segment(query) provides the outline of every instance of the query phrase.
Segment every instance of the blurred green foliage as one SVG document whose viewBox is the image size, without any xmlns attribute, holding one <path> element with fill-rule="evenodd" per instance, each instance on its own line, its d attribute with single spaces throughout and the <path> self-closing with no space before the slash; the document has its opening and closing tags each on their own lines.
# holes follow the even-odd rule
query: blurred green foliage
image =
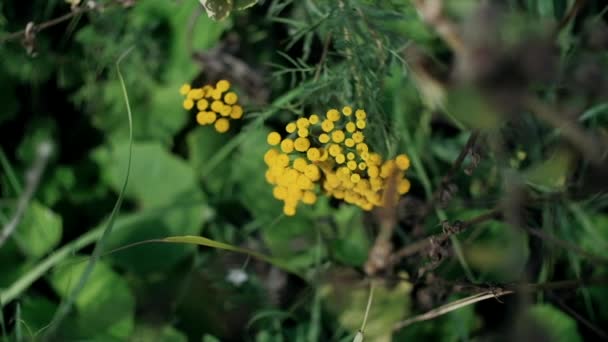
<svg viewBox="0 0 608 342">
<path fill-rule="evenodd" d="M 130 145 L 124 97 L 114 63 L 127 49 L 133 49 L 121 65 L 133 113 L 132 163 L 123 206 L 92 274 L 52 338 L 68 341 L 352 341 L 365 315 L 371 278 L 376 286 L 365 333 L 368 341 L 434 340 L 451 341 L 541 336 L 556 341 L 592 340 L 598 337 L 592 328 L 608 320 L 606 283 L 549 292 L 563 300 L 556 302 L 542 292 L 509 296 L 470 305 L 394 332 L 394 323 L 471 294 L 454 290 L 461 282 L 483 289 L 518 284 L 597 279 L 608 276 L 608 268 L 572 247 L 605 260 L 608 256 L 606 160 L 589 160 L 580 142 L 590 138 L 572 134 L 571 125 L 597 139 L 591 145 L 603 150 L 608 124 L 607 86 L 606 6 L 599 0 L 588 0 L 554 37 L 548 33 L 580 2 L 573 0 L 506 0 L 494 22 L 491 11 L 480 13 L 478 0 L 446 1 L 445 16 L 462 26 L 464 44 L 480 44 L 480 58 L 468 66 L 432 26 L 422 20 L 412 1 L 212 0 L 200 1 L 92 1 L 99 9 L 86 9 L 67 20 L 29 36 L 5 39 L 31 22 L 39 24 L 72 11 L 67 1 L 26 1 L 0 2 L 0 227 L 9 224 L 29 183 L 28 171 L 36 162 L 38 145 L 49 140 L 56 149 L 14 233 L 0 248 L 1 341 L 26 340 L 44 337 L 59 305 L 67 300 L 84 272 L 94 243 L 99 239 L 124 181 Z M 285 217 L 265 178 L 266 136 L 296 117 L 346 105 L 361 106 L 371 113 L 365 138 L 386 157 L 406 152 L 412 161 L 410 193 L 397 205 L 393 243 L 395 250 L 442 233 L 442 222 L 466 221 L 517 198 L 518 214 L 478 223 L 451 239 L 448 259 L 431 272 L 435 278 L 418 277 L 420 270 L 433 262 L 429 250 L 396 263 L 391 270 L 366 278 L 364 270 L 377 236 L 380 215 L 322 197 L 312 208 L 302 208 L 295 217 Z M 224 135 L 198 125 L 182 107 L 178 89 L 184 82 L 199 85 L 216 82 L 218 77 L 230 79 L 244 100 L 245 118 Z M 473 131 L 481 132 L 481 141 L 463 163 L 470 176 L 458 169 L 449 182 L 456 188 L 445 205 L 435 205 L 424 218 L 418 216 L 423 205 L 430 202 Z M 298 275 L 288 274 L 254 257 L 193 245 L 147 241 L 185 235 L 200 236 L 272 257 Z M 560 124 L 535 115 L 525 105 L 529 96 L 540 98 L 554 108 Z M 560 244 L 532 235 L 517 225 L 538 229 L 564 243 Z M 532 38 L 551 43 L 550 55 L 537 44 Z M 23 45 L 34 43 L 36 55 L 29 55 Z"/>
</svg>

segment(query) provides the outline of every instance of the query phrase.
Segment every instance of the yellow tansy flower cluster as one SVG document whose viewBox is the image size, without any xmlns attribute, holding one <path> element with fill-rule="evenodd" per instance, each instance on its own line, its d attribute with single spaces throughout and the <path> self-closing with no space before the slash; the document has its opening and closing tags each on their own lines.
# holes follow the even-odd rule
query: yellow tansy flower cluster
<svg viewBox="0 0 608 342">
<path fill-rule="evenodd" d="M 180 88 L 180 92 L 185 98 L 183 102 L 183 108 L 187 110 L 191 110 L 195 107 L 198 112 L 196 116 L 197 123 L 201 125 L 209 125 L 213 124 L 216 131 L 220 133 L 224 133 L 228 131 L 230 127 L 230 120 L 242 119 L 243 113 L 243 109 L 238 103 L 238 97 L 236 93 L 229 91 L 231 84 L 226 80 L 221 80 L 216 83 L 215 87 L 211 85 L 206 85 L 200 88 L 192 88 L 189 84 L 185 84 Z"/>
<path fill-rule="evenodd" d="M 396 195 L 408 193 L 411 183 L 402 175 L 410 166 L 409 158 L 402 154 L 393 159 L 385 160 L 377 153 L 373 152 L 366 143 L 363 131 L 367 125 L 367 114 L 362 108 L 355 111 L 347 105 L 340 111 L 336 109 L 329 109 L 324 117 L 314 114 L 287 124 L 285 128 L 286 133 L 284 138 L 279 132 L 268 133 L 267 142 L 273 147 L 265 154 L 264 159 L 269 168 L 266 174 L 267 181 L 274 186 L 273 193 L 274 197 L 284 202 L 284 213 L 290 216 L 295 214 L 297 205 L 301 202 L 308 204 L 314 204 L 317 198 L 316 191 L 321 191 L 327 195 L 358 206 L 365 210 L 370 210 L 383 204 L 385 193 L 390 178 L 395 176 Z"/>
</svg>

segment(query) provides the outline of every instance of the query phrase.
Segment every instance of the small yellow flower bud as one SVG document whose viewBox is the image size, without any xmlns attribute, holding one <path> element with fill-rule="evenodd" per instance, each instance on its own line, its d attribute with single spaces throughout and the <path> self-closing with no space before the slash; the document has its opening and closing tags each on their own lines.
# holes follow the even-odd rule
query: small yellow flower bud
<svg viewBox="0 0 608 342">
<path fill-rule="evenodd" d="M 224 133 L 228 131 L 230 126 L 228 119 L 223 118 L 219 118 L 215 123 L 215 127 L 216 131 L 220 133 Z"/>
<path fill-rule="evenodd" d="M 277 132 L 272 132 L 268 134 L 267 138 L 267 142 L 268 144 L 273 146 L 278 145 L 281 141 L 281 137 L 279 133 Z"/>
</svg>

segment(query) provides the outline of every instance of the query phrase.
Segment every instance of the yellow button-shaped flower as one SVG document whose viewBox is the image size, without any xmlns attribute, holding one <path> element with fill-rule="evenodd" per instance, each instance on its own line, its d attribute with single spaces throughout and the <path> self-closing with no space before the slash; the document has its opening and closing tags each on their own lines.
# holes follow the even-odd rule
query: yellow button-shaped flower
<svg viewBox="0 0 608 342">
<path fill-rule="evenodd" d="M 208 124 L 206 114 L 206 112 L 199 112 L 196 116 L 196 120 L 199 125 L 204 125 Z"/>
<path fill-rule="evenodd" d="M 312 164 L 308 164 L 305 169 L 304 172 L 305 176 L 309 178 L 310 180 L 314 182 L 320 179 L 320 173 L 319 169 L 316 165 Z"/>
<path fill-rule="evenodd" d="M 278 155 L 276 161 L 276 165 L 282 167 L 287 167 L 289 164 L 289 160 L 290 162 L 289 156 L 286 154 L 282 153 Z"/>
<path fill-rule="evenodd" d="M 213 112 L 209 111 L 206 112 L 207 120 L 208 124 L 213 123 L 217 120 L 217 114 Z"/>
<path fill-rule="evenodd" d="M 320 121 L 319 115 L 313 114 L 311 116 L 310 114 L 308 121 L 309 119 L 310 124 L 315 125 L 319 123 Z"/>
<path fill-rule="evenodd" d="M 315 203 L 317 199 L 317 196 L 311 191 L 305 191 L 303 195 L 302 200 L 303 203 L 311 205 Z"/>
<path fill-rule="evenodd" d="M 302 152 L 304 152 L 308 150 L 310 146 L 310 141 L 306 138 L 299 137 L 295 140 L 294 144 L 294 147 L 297 151 Z"/>
<path fill-rule="evenodd" d="M 320 151 L 316 148 L 309 148 L 307 152 L 307 158 L 311 161 L 318 161 L 321 156 L 321 155 Z"/>
<path fill-rule="evenodd" d="M 297 125 L 298 129 L 304 129 L 309 127 L 310 126 L 310 122 L 305 118 L 299 118 L 296 122 L 296 127 Z"/>
<path fill-rule="evenodd" d="M 223 118 L 219 118 L 215 123 L 215 130 L 220 133 L 224 133 L 228 131 L 230 126 L 228 119 Z"/>
<path fill-rule="evenodd" d="M 273 189 L 273 197 L 277 199 L 282 200 L 286 198 L 287 196 L 287 188 L 282 186 L 275 186 Z"/>
<path fill-rule="evenodd" d="M 364 136 L 362 132 L 356 132 L 352 134 L 352 138 L 355 143 L 362 143 L 364 140 Z"/>
<path fill-rule="evenodd" d="M 180 88 L 179 90 L 180 94 L 186 96 L 189 92 L 191 89 L 191 88 L 190 84 L 183 84 Z"/>
<path fill-rule="evenodd" d="M 370 178 L 375 178 L 379 176 L 379 169 L 377 166 L 371 165 L 370 165 L 367 170 L 367 172 Z"/>
<path fill-rule="evenodd" d="M 219 114 L 224 106 L 224 105 L 221 101 L 217 100 L 216 100 L 212 102 L 211 106 L 211 110 Z"/>
<path fill-rule="evenodd" d="M 298 129 L 298 133 L 297 133 L 299 137 L 303 137 L 304 138 L 308 137 L 309 133 L 308 129 L 304 128 L 302 129 Z"/>
<path fill-rule="evenodd" d="M 287 216 L 294 216 L 296 213 L 296 207 L 285 204 L 283 208 L 283 213 Z"/>
<path fill-rule="evenodd" d="M 399 155 L 395 158 L 395 162 L 397 166 L 399 169 L 404 171 L 408 169 L 410 165 L 410 161 L 408 157 L 406 155 L 402 154 L 400 155 Z"/>
<path fill-rule="evenodd" d="M 197 101 L 196 105 L 198 110 L 203 111 L 207 109 L 209 105 L 208 101 L 205 99 L 201 99 Z"/>
<path fill-rule="evenodd" d="M 234 119 L 238 119 L 242 118 L 243 112 L 243 111 L 242 107 L 238 105 L 235 105 L 231 107 L 230 118 Z"/>
<path fill-rule="evenodd" d="M 332 140 L 337 143 L 341 143 L 345 139 L 345 135 L 343 131 L 341 130 L 337 130 L 333 132 L 332 133 Z"/>
<path fill-rule="evenodd" d="M 339 145 L 335 144 L 331 144 L 329 147 L 329 154 L 334 157 L 341 153 L 341 148 Z"/>
<path fill-rule="evenodd" d="M 219 101 L 222 97 L 222 91 L 218 90 L 220 89 L 215 89 L 211 91 L 210 92 L 210 97 L 214 99 Z"/>
<path fill-rule="evenodd" d="M 328 120 L 335 122 L 340 120 L 340 116 L 341 116 L 339 111 L 335 109 L 331 109 L 327 111 L 326 116 Z"/>
<path fill-rule="evenodd" d="M 329 132 L 334 129 L 334 124 L 332 121 L 328 120 L 324 120 L 321 124 L 321 127 L 324 132 Z"/>
<path fill-rule="evenodd" d="M 366 112 L 364 110 L 360 109 L 358 109 L 355 113 L 357 120 L 365 120 L 367 116 Z"/>
<path fill-rule="evenodd" d="M 356 131 L 356 124 L 352 122 L 348 122 L 346 125 L 346 129 L 348 133 L 349 132 L 352 133 Z"/>
<path fill-rule="evenodd" d="M 230 87 L 230 82 L 226 80 L 221 80 L 216 83 L 216 90 L 219 90 L 220 92 L 224 92 L 228 90 Z"/>
<path fill-rule="evenodd" d="M 347 162 L 347 167 L 352 171 L 356 170 L 357 168 L 357 163 L 353 160 L 351 160 Z"/>
<path fill-rule="evenodd" d="M 362 129 L 364 129 L 366 126 L 366 121 L 364 120 L 357 120 L 356 123 L 357 128 Z"/>
<path fill-rule="evenodd" d="M 265 163 L 269 166 L 273 166 L 275 161 L 279 154 L 279 152 L 277 149 L 273 148 L 271 149 L 269 149 L 264 155 L 264 159 Z"/>
<path fill-rule="evenodd" d="M 223 105 L 223 106 L 220 111 L 221 116 L 228 117 L 230 116 L 232 109 L 232 107 L 228 105 Z"/>
<path fill-rule="evenodd" d="M 319 135 L 319 141 L 324 144 L 329 142 L 330 140 L 330 136 L 328 135 L 329 134 L 323 133 Z"/>
<path fill-rule="evenodd" d="M 345 158 L 344 154 L 339 154 L 335 156 L 335 161 L 339 164 L 341 164 L 345 162 L 346 158 Z"/>
<path fill-rule="evenodd" d="M 187 110 L 189 110 L 193 108 L 194 106 L 194 101 L 192 99 L 188 98 L 183 101 L 183 108 Z"/>
<path fill-rule="evenodd" d="M 238 101 L 238 97 L 236 93 L 232 92 L 228 92 L 225 96 L 224 94 L 224 101 L 225 103 L 230 105 L 234 104 Z"/>
<path fill-rule="evenodd" d="M 297 158 L 293 161 L 293 165 L 292 163 L 294 169 L 300 171 L 300 172 L 304 172 L 305 169 L 308 164 L 307 165 L 306 159 L 302 158 Z"/>
<path fill-rule="evenodd" d="M 281 150 L 285 153 L 289 153 L 293 152 L 294 148 L 294 142 L 292 139 L 286 138 L 280 144 Z"/>
<path fill-rule="evenodd" d="M 278 145 L 281 141 L 281 137 L 279 133 L 277 132 L 272 132 L 268 134 L 267 139 L 267 143 L 270 145 L 274 146 Z"/>
<path fill-rule="evenodd" d="M 297 124 L 292 122 L 286 125 L 286 130 L 288 133 L 292 133 L 296 131 L 297 129 Z"/>
<path fill-rule="evenodd" d="M 345 116 L 349 116 L 352 115 L 352 108 L 350 106 L 346 106 L 342 108 L 342 112 Z"/>
<path fill-rule="evenodd" d="M 404 178 L 400 180 L 397 189 L 399 194 L 403 194 L 407 193 L 410 189 L 411 185 L 409 180 Z"/>
<path fill-rule="evenodd" d="M 198 100 L 204 97 L 204 92 L 202 89 L 198 88 L 192 88 L 188 93 L 187 97 L 192 99 L 194 100 Z"/>
</svg>

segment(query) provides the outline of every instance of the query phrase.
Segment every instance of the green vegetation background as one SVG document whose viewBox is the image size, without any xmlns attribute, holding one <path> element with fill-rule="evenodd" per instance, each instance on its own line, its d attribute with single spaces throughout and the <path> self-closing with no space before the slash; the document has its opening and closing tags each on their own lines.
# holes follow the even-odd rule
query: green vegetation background
<svg viewBox="0 0 608 342">
<path fill-rule="evenodd" d="M 184 235 L 198 235 L 269 254 L 304 277 L 290 275 L 243 255 L 189 245 L 152 243 L 103 254 L 71 310 L 55 332 L 64 340 L 127 341 L 351 341 L 362 322 L 369 291 L 361 271 L 375 238 L 374 218 L 355 208 L 325 199 L 288 219 L 264 179 L 265 135 L 296 117 L 348 104 L 364 106 L 373 116 L 369 134 L 377 149 L 389 155 L 406 152 L 412 160 L 412 200 L 428 201 L 473 129 L 502 129 L 502 121 L 469 89 L 456 89 L 442 115 L 429 106 L 401 55 L 402 48 L 415 43 L 447 69 L 451 60 L 447 48 L 418 16 L 410 1 L 347 1 L 346 13 L 333 1 L 266 1 L 216 22 L 203 15 L 193 22 L 193 13 L 202 12 L 199 1 L 139 1 L 127 8 L 107 0 L 104 12 L 91 12 L 36 34 L 36 56 L 30 56 L 17 39 L 0 44 L 0 162 L 0 224 L 7 224 L 27 183 L 25 173 L 35 162 L 39 144 L 49 141 L 55 148 L 34 197 L 13 236 L 0 250 L 1 341 L 26 340 L 43 336 L 61 302 L 66 300 L 86 266 L 94 244 L 101 236 L 124 181 L 130 143 L 125 101 L 115 66 L 118 56 L 133 48 L 121 65 L 132 109 L 133 129 L 132 164 L 123 204 L 103 252 L 145 240 Z M 424 237 L 441 231 L 439 221 L 466 219 L 493 208 L 507 190 L 503 177 L 511 173 L 531 191 L 554 200 L 530 205 L 530 223 L 597 256 L 608 257 L 608 217 L 601 184 L 584 196 L 570 196 L 572 186 L 594 180 L 572 150 L 561 148 L 558 131 L 527 115 L 518 134 L 506 145 L 502 161 L 489 151 L 470 178 L 461 172 L 453 179 L 459 190 L 447 208 L 437 210 L 424 224 Z M 461 254 L 439 270 L 447 279 L 472 281 L 478 284 L 538 283 L 605 275 L 608 270 L 565 248 L 545 243 L 500 221 L 489 221 L 464 234 Z M 597 337 L 590 328 L 540 292 L 523 311 L 514 311 L 516 299 L 469 306 L 430 321 L 417 323 L 398 332 L 393 340 L 420 339 L 454 341 L 507 333 L 514 316 L 533 317 L 555 341 L 573 341 Z M 243 122 L 221 136 L 209 127 L 197 127 L 193 116 L 181 108 L 180 84 L 213 81 L 192 51 L 207 53 L 238 36 L 235 52 L 226 47 L 265 81 L 248 89 L 235 81 L 239 93 L 249 95 Z M 369 341 L 389 339 L 393 323 L 425 311 L 420 295 L 429 288 L 406 281 L 384 283 L 376 289 L 366 334 Z M 542 24 L 558 21 L 575 1 L 559 0 L 509 1 L 510 33 L 515 41 Z M 65 1 L 0 2 L 0 36 L 71 11 Z M 594 326 L 608 322 L 608 289 L 597 285 L 567 292 L 562 299 Z M 572 24 L 559 36 L 560 64 L 565 68 L 589 56 L 579 52 L 582 30 Z M 605 132 L 608 109 L 606 99 L 585 103 L 583 126 Z M 607 21 L 600 1 L 586 1 L 585 19 Z M 460 1 L 448 8 L 456 18 L 466 18 L 476 1 Z M 449 292 L 431 295 L 433 308 L 464 295 Z M 416 240 L 404 223 L 395 233 L 399 246 Z M 544 85 L 537 91 L 550 100 L 560 89 Z M 228 276 L 245 270 L 246 282 L 236 285 Z M 605 50 L 592 54 L 606 71 L 607 54 Z M 353 39 L 345 39 L 336 27 L 350 27 Z M 413 276 L 417 268 L 404 266 L 396 272 Z M 323 51 L 327 36 L 333 39 L 326 57 Z M 377 34 L 384 45 L 376 51 Z"/>
</svg>

